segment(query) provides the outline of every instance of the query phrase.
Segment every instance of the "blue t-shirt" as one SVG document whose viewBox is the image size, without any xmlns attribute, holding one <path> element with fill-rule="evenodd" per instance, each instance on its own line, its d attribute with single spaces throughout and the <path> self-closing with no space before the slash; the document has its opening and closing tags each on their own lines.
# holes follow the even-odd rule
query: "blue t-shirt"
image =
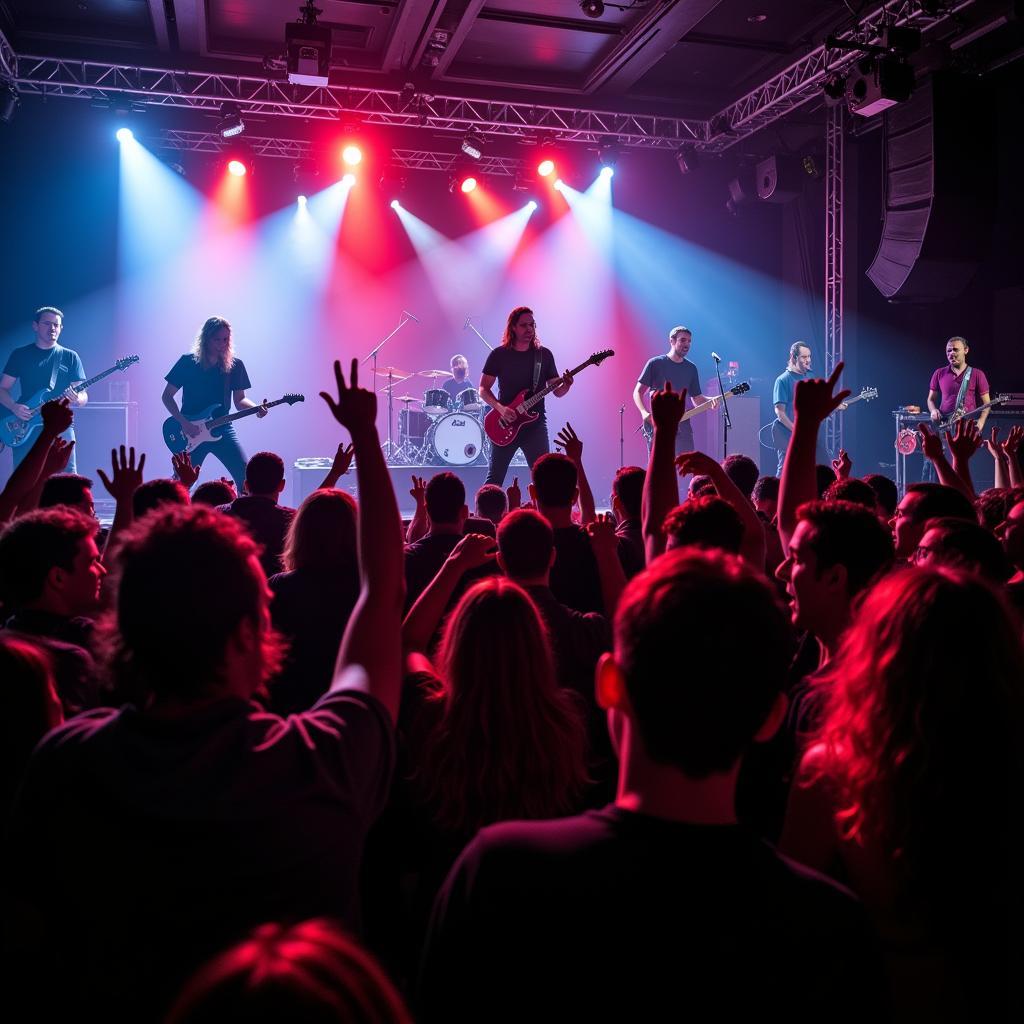
<svg viewBox="0 0 1024 1024">
<path fill-rule="evenodd" d="M 773 390 L 773 407 L 781 404 L 785 406 L 785 413 L 792 422 L 794 414 L 793 400 L 796 384 L 804 376 L 793 372 L 787 368 L 776 379 Z"/>
<path fill-rule="evenodd" d="M 663 390 L 667 381 L 671 382 L 673 390 L 678 392 L 685 388 L 690 399 L 694 399 L 702 393 L 698 369 L 693 362 L 685 358 L 679 362 L 675 362 L 667 355 L 661 355 L 648 360 L 638 382 L 652 390 Z"/>
<path fill-rule="evenodd" d="M 12 350 L 2 373 L 20 380 L 20 393 L 18 401 L 23 402 L 39 391 L 49 388 L 55 364 L 58 366 L 53 388 L 54 394 L 60 394 L 73 383 L 87 379 L 81 358 L 76 351 L 56 344 L 51 348 L 45 349 L 33 343 Z"/>
</svg>

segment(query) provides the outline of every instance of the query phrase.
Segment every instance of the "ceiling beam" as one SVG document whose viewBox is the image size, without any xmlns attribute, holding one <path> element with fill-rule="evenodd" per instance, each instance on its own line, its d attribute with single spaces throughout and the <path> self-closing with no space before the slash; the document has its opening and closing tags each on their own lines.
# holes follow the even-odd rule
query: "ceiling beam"
<svg viewBox="0 0 1024 1024">
<path fill-rule="evenodd" d="M 147 0 L 156 44 L 158 49 L 162 51 L 167 51 L 171 49 L 167 20 L 167 15 L 164 4 L 164 0 Z"/>
<path fill-rule="evenodd" d="M 439 27 L 447 28 L 451 33 L 447 46 L 439 55 L 438 64 L 431 70 L 431 77 L 436 80 L 441 79 L 445 74 L 457 55 L 477 19 L 484 5 L 485 0 L 469 0 L 464 9 L 459 16 L 457 22 L 449 27 L 444 18 L 442 18 Z"/>
<path fill-rule="evenodd" d="M 411 70 L 422 53 L 444 7 L 445 0 L 403 0 L 392 24 L 382 59 L 381 70 L 386 73 L 401 70 Z"/>
<path fill-rule="evenodd" d="M 641 16 L 610 52 L 588 74 L 582 92 L 589 94 L 600 90 L 605 93 L 624 94 L 712 11 L 720 4 L 723 0 L 668 0 L 663 4 L 654 6 Z"/>
</svg>

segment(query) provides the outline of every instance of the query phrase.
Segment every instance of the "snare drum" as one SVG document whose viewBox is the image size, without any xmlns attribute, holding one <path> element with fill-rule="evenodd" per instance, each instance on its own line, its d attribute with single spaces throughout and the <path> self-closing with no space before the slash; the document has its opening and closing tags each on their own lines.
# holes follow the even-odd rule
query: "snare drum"
<svg viewBox="0 0 1024 1024">
<path fill-rule="evenodd" d="M 458 411 L 476 414 L 480 412 L 482 407 L 478 392 L 475 388 L 466 388 L 458 394 L 456 401 Z"/>
<path fill-rule="evenodd" d="M 423 402 L 423 408 L 424 412 L 434 415 L 442 415 L 451 411 L 451 398 L 448 392 L 442 388 L 425 390 Z"/>
<path fill-rule="evenodd" d="M 434 422 L 429 438 L 430 446 L 439 461 L 449 466 L 464 466 L 473 463 L 480 455 L 483 438 L 483 434 L 479 421 L 469 414 L 457 412 L 443 416 Z"/>
</svg>

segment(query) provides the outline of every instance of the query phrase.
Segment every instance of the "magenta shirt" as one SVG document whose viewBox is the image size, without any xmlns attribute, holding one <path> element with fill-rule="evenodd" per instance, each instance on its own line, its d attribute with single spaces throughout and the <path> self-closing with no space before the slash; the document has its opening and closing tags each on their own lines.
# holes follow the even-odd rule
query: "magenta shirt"
<svg viewBox="0 0 1024 1024">
<path fill-rule="evenodd" d="M 962 375 L 955 375 L 948 365 L 936 370 L 931 377 L 930 391 L 940 391 L 941 397 L 939 408 L 942 415 L 948 415 L 954 411 L 962 380 Z M 989 384 L 983 371 L 974 366 L 964 399 L 964 411 L 970 411 L 982 404 L 981 395 L 990 391 Z"/>
</svg>

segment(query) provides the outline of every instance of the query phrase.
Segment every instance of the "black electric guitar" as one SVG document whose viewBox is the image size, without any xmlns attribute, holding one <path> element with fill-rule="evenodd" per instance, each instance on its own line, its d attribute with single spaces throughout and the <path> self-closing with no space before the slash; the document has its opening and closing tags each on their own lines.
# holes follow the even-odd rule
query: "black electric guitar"
<svg viewBox="0 0 1024 1024">
<path fill-rule="evenodd" d="M 776 450 L 785 450 L 793 433 L 776 418 L 771 424 L 773 445 Z M 876 399 L 879 393 L 877 388 L 871 387 L 864 387 L 858 395 L 846 399 L 842 404 L 846 408 L 860 401 L 870 401 Z"/>
<path fill-rule="evenodd" d="M 280 399 L 230 414 L 215 416 L 217 410 L 223 408 L 222 403 L 215 403 L 193 417 L 187 417 L 200 431 L 193 437 L 188 435 L 181 424 L 172 416 L 164 421 L 162 429 L 163 437 L 167 446 L 172 453 L 191 452 L 203 444 L 215 444 L 222 436 L 218 429 L 231 422 L 258 413 L 261 409 L 270 408 L 285 403 L 291 405 L 305 400 L 302 394 L 286 394 Z"/>
<path fill-rule="evenodd" d="M 28 419 L 23 420 L 13 413 L 0 420 L 0 451 L 6 446 L 14 448 L 26 444 L 33 439 L 42 426 L 41 408 L 46 402 L 88 390 L 90 386 L 116 372 L 125 370 L 140 359 L 139 355 L 132 355 L 120 359 L 112 366 L 95 376 L 72 385 L 60 393 L 44 387 L 26 399 L 21 403 L 29 407 L 31 415 Z"/>
<path fill-rule="evenodd" d="M 695 406 L 684 413 L 681 418 L 681 423 L 712 409 L 717 403 L 721 396 L 708 396 L 717 400 L 714 402 L 710 401 Z M 730 397 L 738 397 L 750 391 L 750 383 L 742 382 L 726 390 L 724 394 Z M 649 417 L 643 421 L 641 426 L 642 432 L 649 443 L 653 440 L 653 426 L 652 421 Z"/>
</svg>

